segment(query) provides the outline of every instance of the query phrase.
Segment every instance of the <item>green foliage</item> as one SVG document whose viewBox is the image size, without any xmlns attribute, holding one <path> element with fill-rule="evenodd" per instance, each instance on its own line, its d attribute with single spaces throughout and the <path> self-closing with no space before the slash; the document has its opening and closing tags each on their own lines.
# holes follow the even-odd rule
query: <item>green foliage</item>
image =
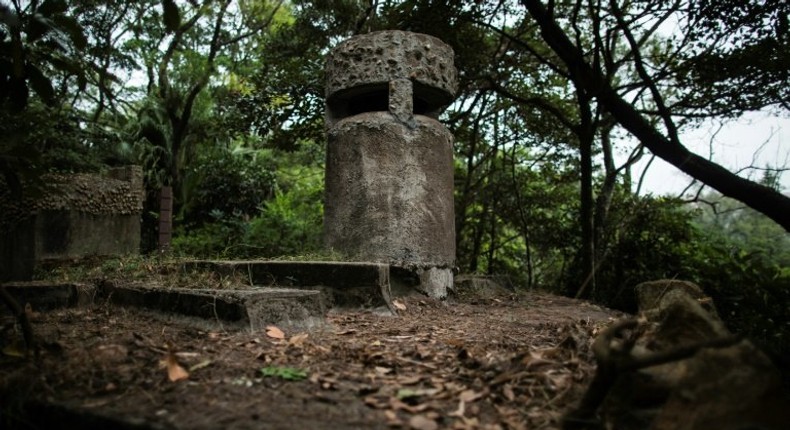
<svg viewBox="0 0 790 430">
<path fill-rule="evenodd" d="M 56 73 L 77 77 L 79 88 L 84 89 L 86 84 L 85 67 L 80 63 L 79 51 L 86 47 L 87 39 L 81 26 L 68 12 L 68 3 L 63 0 L 47 0 L 42 2 L 30 2 L 22 7 L 16 2 L 14 8 L 5 4 L 0 4 L 0 107 L 18 112 L 26 108 L 31 88 L 42 102 L 48 105 L 54 105 L 60 95 L 56 91 L 51 78 Z"/>
<path fill-rule="evenodd" d="M 306 173 L 304 180 L 294 183 L 288 190 L 276 192 L 274 199 L 267 201 L 261 211 L 259 216 L 251 220 L 249 234 L 244 240 L 252 246 L 256 246 L 264 256 L 274 256 L 314 252 L 319 249 L 323 216 L 323 206 L 322 202 L 323 192 L 322 172 L 314 170 Z"/>
<path fill-rule="evenodd" d="M 784 0 L 748 1 L 722 0 L 713 2 L 704 0 L 689 0 L 688 23 L 690 46 L 680 54 L 687 61 L 680 69 L 680 79 L 686 93 L 682 104 L 692 109 L 704 104 L 726 115 L 738 115 L 744 111 L 755 110 L 774 105 L 787 111 L 790 98 L 790 89 L 787 84 L 790 58 L 790 31 L 788 24 L 790 5 Z"/>
<path fill-rule="evenodd" d="M 266 151 L 247 151 L 240 149 L 233 151 L 222 148 L 212 148 L 205 151 L 198 156 L 194 165 L 185 173 L 184 200 L 180 213 L 181 221 L 188 227 L 200 226 L 209 222 L 228 217 L 232 218 L 247 219 L 256 215 L 264 201 L 273 197 L 277 182 L 270 156 Z"/>
<path fill-rule="evenodd" d="M 633 287 L 639 283 L 650 280 L 678 278 L 699 281 L 697 276 L 699 268 L 696 259 L 700 241 L 705 239 L 691 224 L 694 213 L 689 211 L 677 200 L 660 197 L 638 197 L 621 194 L 613 204 L 612 213 L 612 226 L 606 239 L 608 246 L 603 252 L 596 276 L 596 288 L 591 295 L 594 300 L 612 307 L 632 312 L 637 311 Z"/>
<path fill-rule="evenodd" d="M 700 214 L 696 219 L 695 225 L 707 236 L 719 242 L 727 243 L 734 249 L 760 259 L 786 267 L 790 267 L 790 234 L 785 233 L 784 229 L 760 213 L 732 199 L 724 197 L 717 193 L 708 193 L 702 198 L 709 203 L 696 205 Z"/>
<path fill-rule="evenodd" d="M 180 224 L 176 230 L 172 242 L 172 249 L 175 255 L 200 258 L 229 258 L 235 256 L 231 251 L 233 247 L 243 242 L 247 228 L 242 219 L 225 217 L 218 213 L 216 220 L 198 227 L 188 229 Z"/>
<path fill-rule="evenodd" d="M 187 181 L 190 198 L 183 212 L 184 222 L 177 230 L 173 243 L 174 252 L 197 257 L 273 257 L 314 252 L 319 249 L 323 214 L 323 170 L 313 163 L 322 158 L 322 152 L 312 153 L 313 144 L 307 143 L 301 151 L 290 154 L 277 151 L 230 151 L 218 149 L 207 152 L 201 159 L 203 164 L 193 172 L 194 176 Z"/>
<path fill-rule="evenodd" d="M 274 377 L 290 381 L 298 381 L 306 379 L 308 375 L 306 371 L 301 369 L 291 367 L 269 366 L 260 369 L 261 374 L 266 377 Z"/>
<path fill-rule="evenodd" d="M 699 204 L 694 224 L 706 239 L 692 256 L 699 270 L 697 277 L 698 281 L 712 297 L 722 317 L 733 331 L 745 334 L 759 342 L 761 346 L 782 361 L 783 367 L 790 368 L 790 284 L 790 235 L 764 215 L 711 191 L 702 197 L 708 204 Z"/>
<path fill-rule="evenodd" d="M 86 127 L 75 108 L 65 105 L 55 109 L 35 100 L 28 103 L 24 112 L 10 112 L 0 111 L 0 135 L 4 136 L 0 141 L 0 160 L 6 160 L 10 169 L 28 180 L 32 179 L 31 175 L 52 172 L 71 173 L 100 171 L 108 165 L 130 164 L 132 160 L 128 155 L 121 153 L 122 142 L 121 137 L 104 135 Z"/>
<path fill-rule="evenodd" d="M 718 240 L 707 244 L 694 255 L 699 267 L 698 282 L 712 298 L 720 315 L 732 331 L 746 336 L 755 341 L 786 369 L 790 369 L 790 271 L 786 265 L 781 265 L 759 253 L 746 252 L 733 246 L 732 242 Z"/>
<path fill-rule="evenodd" d="M 57 139 L 60 135 L 47 127 L 38 128 L 43 122 L 52 128 L 52 113 L 63 114 L 57 110 L 51 110 L 42 115 L 41 109 L 27 109 L 31 104 L 31 91 L 38 97 L 32 99 L 38 104 L 54 107 L 66 94 L 67 83 L 73 76 L 77 84 L 77 92 L 84 90 L 86 85 L 85 66 L 78 53 L 85 48 L 87 41 L 82 28 L 68 12 L 68 3 L 62 0 L 48 0 L 41 2 L 0 4 L 0 137 L 0 175 L 13 194 L 21 193 L 23 182 L 38 188 L 41 175 L 52 165 L 57 163 L 52 161 L 56 151 L 51 151 L 47 154 L 51 160 L 42 160 L 42 144 L 35 139 L 35 133 L 40 135 L 49 130 L 45 137 L 51 141 Z M 55 78 L 60 78 L 58 91 L 54 83 Z M 74 161 L 81 162 L 87 157 L 78 157 Z M 67 125 L 75 125 L 70 117 Z"/>
</svg>

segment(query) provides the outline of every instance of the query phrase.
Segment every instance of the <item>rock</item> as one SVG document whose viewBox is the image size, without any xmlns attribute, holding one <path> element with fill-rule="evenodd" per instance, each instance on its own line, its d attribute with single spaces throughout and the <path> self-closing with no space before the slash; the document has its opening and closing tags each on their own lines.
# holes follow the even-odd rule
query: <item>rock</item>
<svg viewBox="0 0 790 430">
<path fill-rule="evenodd" d="M 783 396 L 779 372 L 765 355 L 747 340 L 728 348 L 704 349 L 690 359 L 685 361 L 685 375 L 672 392 L 650 427 L 656 430 L 726 429 L 784 429 L 790 422 L 790 405 Z"/>
<path fill-rule="evenodd" d="M 685 292 L 694 299 L 702 299 L 706 297 L 701 288 L 697 285 L 691 282 L 681 280 L 669 279 L 639 283 L 635 288 L 639 311 L 644 312 L 659 306 L 660 299 L 667 293 L 674 290 L 680 290 Z"/>
<path fill-rule="evenodd" d="M 596 354 L 600 364 L 596 380 L 579 409 L 570 414 L 566 429 L 591 418 L 598 406 L 597 398 L 604 396 L 599 413 L 605 428 L 630 429 L 652 428 L 657 430 L 682 429 L 784 429 L 790 421 L 790 400 L 782 390 L 780 374 L 767 356 L 749 341 L 732 336 L 699 286 L 687 281 L 662 280 L 643 283 L 636 287 L 642 323 L 621 324 L 625 329 L 611 340 L 607 354 Z"/>
</svg>

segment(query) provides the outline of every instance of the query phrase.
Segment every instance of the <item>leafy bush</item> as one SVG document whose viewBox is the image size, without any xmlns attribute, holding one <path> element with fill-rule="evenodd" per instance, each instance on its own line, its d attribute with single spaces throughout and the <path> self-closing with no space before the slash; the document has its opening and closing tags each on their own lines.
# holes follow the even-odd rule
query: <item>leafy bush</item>
<svg viewBox="0 0 790 430">
<path fill-rule="evenodd" d="M 256 215 L 263 202 L 272 197 L 277 185 L 275 169 L 268 154 L 262 151 L 248 151 L 240 150 L 232 151 L 222 148 L 214 148 L 199 155 L 195 167 L 187 172 L 184 183 L 184 203 L 180 212 L 181 222 L 186 225 L 194 227 L 223 220 L 227 218 L 249 218 Z"/>
<path fill-rule="evenodd" d="M 218 153 L 216 158 L 204 158 L 203 180 L 193 186 L 191 203 L 184 212 L 184 218 L 192 221 L 180 224 L 173 240 L 173 250 L 183 256 L 237 258 L 268 257 L 309 253 L 319 250 L 323 212 L 323 171 L 320 167 L 300 166 L 301 158 L 314 156 L 304 154 L 288 155 L 269 153 L 265 163 L 254 157 Z M 273 167 L 279 163 L 281 167 L 275 172 Z M 266 173 L 260 173 L 264 166 L 268 166 Z"/>
<path fill-rule="evenodd" d="M 785 371 L 790 371 L 790 269 L 779 264 L 773 259 L 760 252 L 748 252 L 733 246 L 732 242 L 719 239 L 708 243 L 697 255 L 697 262 L 699 269 L 698 282 L 712 298 L 720 315 L 731 331 L 745 335 L 754 341 L 774 358 Z"/>
<path fill-rule="evenodd" d="M 307 253 L 316 251 L 320 246 L 323 212 L 323 185 L 321 173 L 313 171 L 286 191 L 276 193 L 275 198 L 266 202 L 259 215 L 250 222 L 250 229 L 245 240 L 250 246 L 255 245 L 264 256 L 275 256 Z"/>
<path fill-rule="evenodd" d="M 232 246 L 243 241 L 247 227 L 241 218 L 225 217 L 217 211 L 215 222 L 206 223 L 199 227 L 189 229 L 179 226 L 172 240 L 172 248 L 177 255 L 201 258 L 214 258 L 233 257 Z"/>
<path fill-rule="evenodd" d="M 569 269 L 561 274 L 565 290 L 575 294 L 583 284 L 585 296 L 603 305 L 628 312 L 636 312 L 635 285 L 645 281 L 668 278 L 696 279 L 696 271 L 692 257 L 696 250 L 700 235 L 691 222 L 694 214 L 685 209 L 681 203 L 674 199 L 634 196 L 630 194 L 617 194 L 612 205 L 606 234 L 598 243 L 596 269 L 594 287 L 581 267 L 578 240 L 571 231 L 560 244 L 571 243 L 573 247 L 567 251 L 577 254 L 570 259 Z"/>
<path fill-rule="evenodd" d="M 712 298 L 722 318 L 732 331 L 748 336 L 779 361 L 782 368 L 790 370 L 790 235 L 778 225 L 763 215 L 717 193 L 711 192 L 704 196 L 705 201 L 714 203 L 699 206 L 694 219 L 695 226 L 700 232 L 701 239 L 690 263 L 697 269 L 696 280 Z"/>
</svg>

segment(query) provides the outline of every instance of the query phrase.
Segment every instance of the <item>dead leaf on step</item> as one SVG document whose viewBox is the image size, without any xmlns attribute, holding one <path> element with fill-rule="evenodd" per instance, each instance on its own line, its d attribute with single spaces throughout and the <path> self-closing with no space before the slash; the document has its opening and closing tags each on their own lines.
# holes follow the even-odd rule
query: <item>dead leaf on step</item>
<svg viewBox="0 0 790 430">
<path fill-rule="evenodd" d="M 168 352 L 164 360 L 162 360 L 162 365 L 166 368 L 168 375 L 168 379 L 172 382 L 176 382 L 185 379 L 189 377 L 189 373 L 178 363 L 177 358 L 172 352 Z"/>
<path fill-rule="evenodd" d="M 366 405 L 370 407 L 378 409 L 382 409 L 388 406 L 388 403 L 384 400 L 377 398 L 379 397 L 373 396 L 366 396 L 363 401 Z"/>
<path fill-rule="evenodd" d="M 406 305 L 398 300 L 393 300 L 392 303 L 395 308 L 399 310 L 405 310 L 407 309 Z"/>
<path fill-rule="evenodd" d="M 404 423 L 399 419 L 396 412 L 391 410 L 385 410 L 384 412 L 385 416 L 387 419 L 387 425 L 393 427 L 402 427 Z"/>
<path fill-rule="evenodd" d="M 286 337 L 285 336 L 284 332 L 277 327 L 275 326 L 271 325 L 266 327 L 266 335 L 272 338 L 279 339 L 283 339 Z"/>
<path fill-rule="evenodd" d="M 428 418 L 423 415 L 414 415 L 409 421 L 409 425 L 412 429 L 417 430 L 434 430 L 438 429 L 438 424 L 433 420 Z"/>
<path fill-rule="evenodd" d="M 401 385 L 414 385 L 422 381 L 423 377 L 424 376 L 402 376 L 404 377 L 399 377 L 397 382 Z"/>
<path fill-rule="evenodd" d="M 512 402 L 513 401 L 515 400 L 515 393 L 514 393 L 512 385 L 508 384 L 504 384 L 502 390 L 502 392 L 506 399 Z"/>
<path fill-rule="evenodd" d="M 421 403 L 414 405 L 409 404 L 402 401 L 394 397 L 391 397 L 388 402 L 388 407 L 393 410 L 402 410 L 412 414 L 418 414 L 424 412 L 432 407 L 432 403 Z"/>
<path fill-rule="evenodd" d="M 91 356 L 95 359 L 104 363 L 118 363 L 126 360 L 129 355 L 129 351 L 125 346 L 118 344 L 109 344 L 105 345 L 100 345 L 91 350 Z"/>
<path fill-rule="evenodd" d="M 375 366 L 374 369 L 375 373 L 379 376 L 382 376 L 388 374 L 392 372 L 392 368 L 385 367 L 381 366 Z"/>
<path fill-rule="evenodd" d="M 458 407 L 455 411 L 449 413 L 448 416 L 455 417 L 463 418 L 465 414 L 465 403 L 462 399 L 461 401 L 460 399 Z"/>
</svg>

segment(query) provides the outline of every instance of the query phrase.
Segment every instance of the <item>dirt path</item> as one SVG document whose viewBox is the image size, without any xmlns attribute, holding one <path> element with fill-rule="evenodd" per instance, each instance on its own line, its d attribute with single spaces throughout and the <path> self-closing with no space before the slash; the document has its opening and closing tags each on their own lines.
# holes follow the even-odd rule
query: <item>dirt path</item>
<svg viewBox="0 0 790 430">
<path fill-rule="evenodd" d="M 327 326 L 308 333 L 273 332 L 228 332 L 196 328 L 183 322 L 152 317 L 150 313 L 102 305 L 81 309 L 60 310 L 34 315 L 34 328 L 47 345 L 38 364 L 14 356 L 0 355 L 0 424 L 4 428 L 107 428 L 240 429 L 353 429 L 397 428 L 518 429 L 557 428 L 563 412 L 578 402 L 593 370 L 589 347 L 592 337 L 617 314 L 586 303 L 538 293 L 463 298 L 443 303 L 415 296 L 398 301 L 404 308 L 399 317 L 381 316 L 371 312 L 332 312 Z M 20 335 L 7 329 L 0 338 L 8 353 Z M 190 376 L 172 383 L 169 377 L 185 376 L 178 371 L 186 370 Z"/>
</svg>

